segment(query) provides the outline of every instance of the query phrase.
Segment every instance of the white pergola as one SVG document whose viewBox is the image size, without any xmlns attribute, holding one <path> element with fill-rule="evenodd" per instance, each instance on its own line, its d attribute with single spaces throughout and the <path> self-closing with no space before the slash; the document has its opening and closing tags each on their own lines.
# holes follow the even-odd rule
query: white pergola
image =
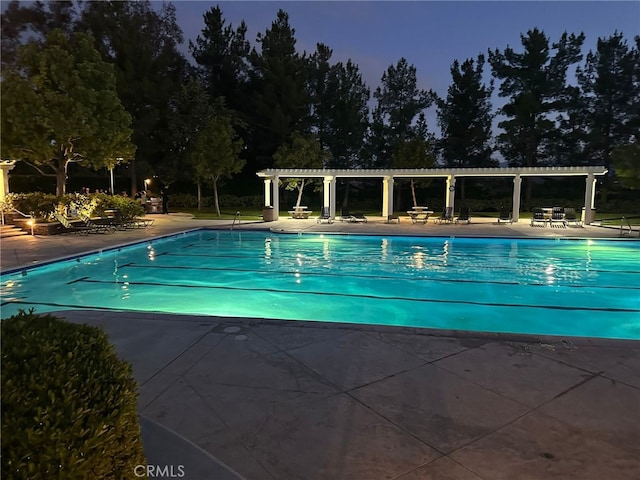
<svg viewBox="0 0 640 480">
<path fill-rule="evenodd" d="M 583 220 L 586 225 L 593 221 L 595 194 L 596 176 L 606 175 L 607 169 L 603 166 L 574 166 L 570 167 L 519 167 L 497 168 L 445 168 L 423 169 L 268 169 L 257 172 L 257 176 L 264 179 L 265 207 L 274 207 L 273 219 L 278 220 L 279 190 L 278 185 L 280 178 L 322 178 L 324 187 L 323 206 L 328 209 L 332 218 L 336 215 L 336 178 L 358 179 L 363 178 L 381 178 L 383 184 L 382 217 L 390 217 L 393 213 L 393 190 L 395 178 L 446 178 L 446 185 L 444 193 L 446 207 L 454 208 L 456 179 L 466 177 L 513 177 L 513 192 L 512 213 L 514 222 L 519 219 L 522 177 L 543 177 L 584 176 L 586 180 L 584 202 L 585 211 Z"/>
</svg>

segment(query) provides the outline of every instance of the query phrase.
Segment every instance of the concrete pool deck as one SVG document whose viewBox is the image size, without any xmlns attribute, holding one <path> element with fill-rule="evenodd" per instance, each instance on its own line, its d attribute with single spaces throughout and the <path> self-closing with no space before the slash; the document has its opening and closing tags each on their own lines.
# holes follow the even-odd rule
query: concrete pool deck
<svg viewBox="0 0 640 480">
<path fill-rule="evenodd" d="M 552 337 L 515 336 L 359 325 L 97 311 L 65 311 L 57 314 L 72 321 L 103 326 L 123 358 L 131 362 L 140 387 L 139 408 L 148 463 L 187 479 L 355 479 L 372 480 L 461 479 L 637 479 L 640 474 L 640 342 Z M 203 226 L 229 228 L 231 221 L 195 221 L 184 215 L 157 216 L 153 228 L 101 235 L 2 239 L 2 271 Z M 268 228 L 289 231 L 322 231 L 445 236 L 528 236 L 617 238 L 618 231 L 596 227 L 553 229 L 520 224 L 423 225 L 382 223 L 317 225 L 316 221 L 284 220 L 267 224 L 242 222 L 241 229 Z"/>
</svg>

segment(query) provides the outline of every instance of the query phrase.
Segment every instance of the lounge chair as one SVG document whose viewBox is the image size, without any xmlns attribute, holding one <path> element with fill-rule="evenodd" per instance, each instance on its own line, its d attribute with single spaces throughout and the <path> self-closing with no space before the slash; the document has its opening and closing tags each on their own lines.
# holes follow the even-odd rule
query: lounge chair
<svg viewBox="0 0 640 480">
<path fill-rule="evenodd" d="M 552 215 L 550 219 L 550 226 L 554 227 L 554 224 L 560 224 L 560 227 L 566 227 L 566 223 L 564 213 L 564 208 L 562 207 L 553 207 L 552 211 Z"/>
<path fill-rule="evenodd" d="M 317 222 L 318 224 L 323 223 L 329 223 L 329 224 L 333 223 L 333 219 L 330 214 L 330 208 L 328 207 L 322 207 L 320 216 L 318 217 Z"/>
<path fill-rule="evenodd" d="M 434 219 L 434 223 L 438 223 L 441 224 L 446 222 L 447 223 L 452 223 L 453 219 L 453 208 L 451 207 L 445 207 L 442 212 L 441 216 Z"/>
<path fill-rule="evenodd" d="M 344 222 L 348 222 L 353 223 L 359 222 L 366 223 L 368 220 L 364 214 L 358 213 L 350 213 L 348 209 L 341 209 L 341 215 L 340 220 Z"/>
<path fill-rule="evenodd" d="M 90 228 L 89 233 L 110 233 L 115 231 L 116 227 L 111 223 L 110 219 L 105 217 L 95 218 L 91 218 L 87 215 L 80 213 L 80 218 L 86 227 Z"/>
<path fill-rule="evenodd" d="M 548 221 L 545 217 L 542 208 L 535 208 L 533 211 L 533 215 L 531 221 L 531 226 L 535 226 L 536 223 L 542 223 L 545 227 Z"/>
<path fill-rule="evenodd" d="M 340 221 L 343 222 L 352 222 L 350 223 L 356 222 L 356 220 L 355 216 L 351 215 L 348 210 L 349 209 L 342 208 L 344 209 L 341 209 Z"/>
<path fill-rule="evenodd" d="M 67 218 L 58 212 L 54 212 L 53 215 L 56 220 L 61 224 L 60 233 L 81 233 L 86 234 L 90 233 L 93 229 L 83 224 L 82 225 L 74 224 Z"/>
<path fill-rule="evenodd" d="M 575 223 L 575 226 L 582 227 L 583 227 L 581 219 L 578 218 L 574 208 L 565 208 L 564 211 L 564 216 L 565 222 L 567 225 L 571 223 Z"/>
<path fill-rule="evenodd" d="M 457 224 L 461 222 L 466 222 L 468 225 L 470 222 L 470 212 L 468 207 L 464 206 L 463 206 L 460 211 L 460 212 L 459 216 L 455 219 L 455 223 Z"/>
<path fill-rule="evenodd" d="M 498 224 L 503 223 L 501 222 L 509 223 L 513 223 L 513 219 L 511 211 L 505 208 L 501 208 L 500 213 L 498 219 Z"/>
</svg>

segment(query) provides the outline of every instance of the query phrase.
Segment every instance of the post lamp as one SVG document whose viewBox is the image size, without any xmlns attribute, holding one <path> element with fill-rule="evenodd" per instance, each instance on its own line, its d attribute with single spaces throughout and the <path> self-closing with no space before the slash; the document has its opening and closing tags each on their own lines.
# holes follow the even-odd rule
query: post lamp
<svg viewBox="0 0 640 480">
<path fill-rule="evenodd" d="M 145 189 L 145 193 L 149 188 L 149 186 L 151 182 L 151 179 L 148 178 L 144 180 Z"/>
</svg>

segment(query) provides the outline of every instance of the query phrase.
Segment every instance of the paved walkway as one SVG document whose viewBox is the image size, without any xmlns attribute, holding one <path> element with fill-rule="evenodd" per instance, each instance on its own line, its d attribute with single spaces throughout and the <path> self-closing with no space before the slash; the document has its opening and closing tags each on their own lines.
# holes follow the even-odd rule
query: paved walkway
<svg viewBox="0 0 640 480">
<path fill-rule="evenodd" d="M 148 463 L 166 474 L 155 478 L 216 479 L 405 480 L 442 479 L 446 480 L 635 479 L 640 478 L 640 342 L 550 337 L 511 336 L 358 325 L 128 313 L 70 311 L 58 313 L 72 321 L 103 325 L 122 357 L 131 362 L 140 387 L 139 408 Z M 159 218 L 151 229 L 103 235 L 7 239 L 2 241 L 2 270 L 208 225 L 229 229 L 230 222 L 198 222 L 180 214 Z M 317 225 L 314 221 L 284 220 L 268 225 L 283 230 L 453 235 L 616 237 L 618 232 L 589 226 L 584 229 L 532 228 L 529 224 L 411 225 L 382 223 Z M 264 223 L 243 223 L 240 228 L 264 228 Z"/>
</svg>

